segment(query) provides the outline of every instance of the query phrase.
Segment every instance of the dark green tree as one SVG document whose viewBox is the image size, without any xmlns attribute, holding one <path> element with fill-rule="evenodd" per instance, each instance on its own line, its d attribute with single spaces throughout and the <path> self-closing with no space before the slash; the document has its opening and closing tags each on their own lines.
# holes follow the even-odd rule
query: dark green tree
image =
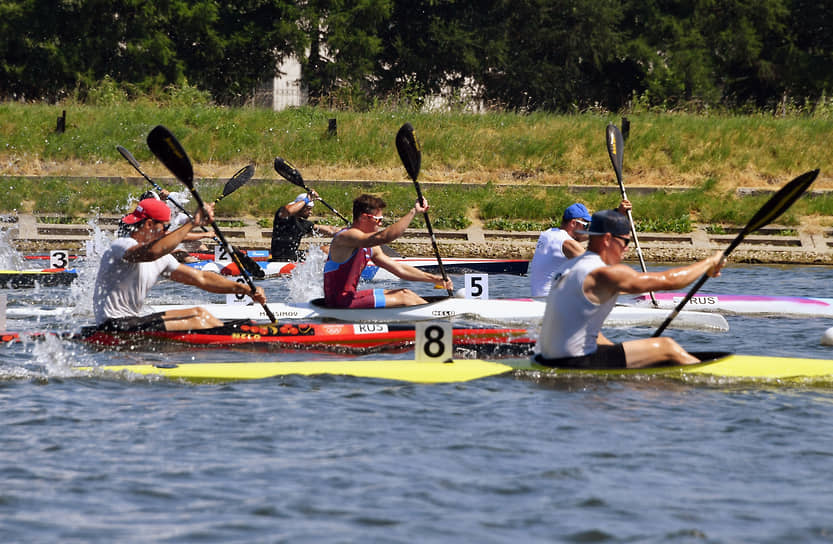
<svg viewBox="0 0 833 544">
<path fill-rule="evenodd" d="M 391 6 L 390 0 L 308 0 L 301 3 L 302 11 L 300 22 L 307 37 L 308 49 L 297 52 L 303 66 L 303 79 L 311 99 L 315 101 L 325 97 L 337 89 L 353 88 L 366 93 L 373 74 L 376 58 L 382 48 L 381 29 L 389 17 Z"/>
</svg>

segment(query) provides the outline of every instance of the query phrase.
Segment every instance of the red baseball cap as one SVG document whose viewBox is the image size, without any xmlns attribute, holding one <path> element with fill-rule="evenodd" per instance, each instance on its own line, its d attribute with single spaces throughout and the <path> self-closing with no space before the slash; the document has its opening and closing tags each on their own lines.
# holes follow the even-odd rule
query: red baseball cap
<svg viewBox="0 0 833 544">
<path fill-rule="evenodd" d="M 166 204 L 160 200 L 150 198 L 142 200 L 138 203 L 136 208 L 132 213 L 128 214 L 122 218 L 121 222 L 127 224 L 134 224 L 145 219 L 152 219 L 156 221 L 165 222 L 169 221 L 171 214 L 170 210 Z"/>
</svg>

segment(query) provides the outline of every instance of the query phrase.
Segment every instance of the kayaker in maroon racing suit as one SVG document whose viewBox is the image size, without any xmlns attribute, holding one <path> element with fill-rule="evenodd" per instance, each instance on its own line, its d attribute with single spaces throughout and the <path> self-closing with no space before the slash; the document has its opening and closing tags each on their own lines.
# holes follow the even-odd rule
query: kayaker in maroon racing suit
<svg viewBox="0 0 833 544">
<path fill-rule="evenodd" d="M 427 273 L 409 265 L 397 262 L 375 248 L 393 241 L 403 234 L 417 213 L 424 213 L 428 208 L 428 203 L 424 200 L 424 208 L 418 200 L 412 209 L 395 223 L 387 228 L 379 230 L 383 220 L 382 210 L 387 206 L 383 199 L 364 193 L 353 201 L 353 223 L 333 236 L 324 270 L 324 298 L 328 306 L 346 308 L 372 308 L 408 306 L 427 303 L 424 299 L 409 289 L 370 289 L 357 291 L 357 286 L 362 272 L 371 259 L 379 266 L 405 280 L 429 282 L 442 285 L 447 289 L 453 288 L 451 279 L 444 282 L 441 276 Z"/>
<path fill-rule="evenodd" d="M 142 307 L 148 291 L 164 276 L 181 283 L 195 286 L 212 293 L 236 294 L 250 295 L 256 302 L 265 303 L 266 299 L 263 289 L 258 286 L 253 294 L 246 284 L 239 283 L 214 273 L 200 271 L 180 263 L 170 254 L 186 237 L 192 228 L 210 224 L 213 218 L 213 204 L 207 204 L 207 210 L 201 209 L 181 227 L 171 232 L 167 232 L 171 214 L 167 204 L 155 199 L 140 200 L 135 210 L 120 220 L 119 236 L 103 254 L 94 288 L 93 301 L 96 324 L 99 329 L 113 332 L 194 330 L 222 326 L 222 322 L 203 308 L 199 307 L 142 315 Z"/>
<path fill-rule="evenodd" d="M 604 210 L 593 215 L 589 228 L 581 234 L 589 234 L 589 249 L 580 256 L 569 260 L 554 281 L 548 297 L 540 334 L 535 350 L 535 361 L 548 366 L 572 368 L 634 368 L 650 366 L 659 363 L 693 364 L 700 361 L 687 352 L 672 339 L 667 337 L 646 338 L 614 344 L 601 333 L 602 324 L 613 308 L 620 292 L 632 294 L 682 288 L 706 273 L 712 277 L 718 276 L 724 263 L 720 252 L 693 264 L 668 270 L 643 273 L 621 263 L 631 238 L 629 219 L 615 210 Z"/>
</svg>

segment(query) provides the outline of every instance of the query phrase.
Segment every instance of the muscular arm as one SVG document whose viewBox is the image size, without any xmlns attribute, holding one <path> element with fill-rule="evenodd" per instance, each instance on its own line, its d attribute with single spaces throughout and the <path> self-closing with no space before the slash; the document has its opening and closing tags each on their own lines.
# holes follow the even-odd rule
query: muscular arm
<svg viewBox="0 0 833 544">
<path fill-rule="evenodd" d="M 124 260 L 130 262 L 150 262 L 170 253 L 184 240 L 194 226 L 193 222 L 190 220 L 179 228 L 157 240 L 147 244 L 134 246 L 128 249 L 123 256 Z"/>
<path fill-rule="evenodd" d="M 318 232 L 327 234 L 332 235 L 338 232 L 343 227 L 338 227 L 334 226 L 319 224 L 314 224 L 313 230 Z"/>
<path fill-rule="evenodd" d="M 567 239 L 562 244 L 562 252 L 568 259 L 576 257 L 584 253 L 585 249 L 579 242 L 573 239 Z"/>
<path fill-rule="evenodd" d="M 722 266 L 722 252 L 718 252 L 710 257 L 689 265 L 664 271 L 648 272 L 638 272 L 627 266 L 621 264 L 599 268 L 590 273 L 584 281 L 584 291 L 589 300 L 597 303 L 606 301 L 619 292 L 634 294 L 650 291 L 658 291 L 680 289 L 691 283 L 703 274 L 707 274 L 712 277 L 718 275 Z"/>
<path fill-rule="evenodd" d="M 364 232 L 357 228 L 349 228 L 333 239 L 330 252 L 333 259 L 340 262 L 345 260 L 355 248 L 360 248 L 373 247 L 389 243 L 402 235 L 410 224 L 416 214 L 416 210 L 413 207 L 409 212 L 392 225 L 384 229 L 370 233 Z"/>
<path fill-rule="evenodd" d="M 194 286 L 211 293 L 226 294 L 252 295 L 248 285 L 231 280 L 212 272 L 200 271 L 184 265 L 179 265 L 170 275 L 171 279 L 180 283 Z M 256 295 L 251 298 L 258 302 L 265 302 L 265 297 L 261 288 L 258 287 Z"/>
<path fill-rule="evenodd" d="M 435 274 L 431 274 L 406 264 L 393 260 L 382 252 L 374 252 L 373 260 L 378 266 L 387 270 L 402 279 L 409 281 L 418 281 L 442 284 L 443 280 L 442 276 Z M 449 278 L 447 288 L 453 288 L 451 280 Z"/>
</svg>

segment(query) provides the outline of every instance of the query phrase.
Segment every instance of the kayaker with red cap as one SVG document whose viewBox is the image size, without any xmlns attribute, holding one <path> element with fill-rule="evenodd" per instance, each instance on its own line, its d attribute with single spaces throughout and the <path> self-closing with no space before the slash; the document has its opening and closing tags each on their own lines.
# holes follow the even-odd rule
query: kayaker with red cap
<svg viewBox="0 0 833 544">
<path fill-rule="evenodd" d="M 547 366 L 569 368 L 638 368 L 662 363 L 691 364 L 699 362 L 697 358 L 686 351 L 672 339 L 667 337 L 645 338 L 614 344 L 601 333 L 601 327 L 613 308 L 620 293 L 631 294 L 682 288 L 705 274 L 717 277 L 724 263 L 723 252 L 719 251 L 707 258 L 686 266 L 653 272 L 641 272 L 621 263 L 631 240 L 631 230 L 628 218 L 615 210 L 604 210 L 594 214 L 588 228 L 578 233 L 589 236 L 588 251 L 568 261 L 556 277 L 548 296 L 540 333 L 536 344 L 534 361 Z"/>
<path fill-rule="evenodd" d="M 96 324 L 99 329 L 116 332 L 190 330 L 222 326 L 222 322 L 207 311 L 200 307 L 143 315 L 142 311 L 145 298 L 151 287 L 164 277 L 214 293 L 250 295 L 256 302 L 265 303 L 266 299 L 263 289 L 259 287 L 252 294 L 247 285 L 233 281 L 211 272 L 203 272 L 179 263 L 170 253 L 184 240 L 192 228 L 211 224 L 213 217 L 213 204 L 197 211 L 193 218 L 169 233 L 171 211 L 164 202 L 152 198 L 139 201 L 135 210 L 121 219 L 119 226 L 119 236 L 103 254 L 94 287 L 93 302 Z"/>
</svg>

